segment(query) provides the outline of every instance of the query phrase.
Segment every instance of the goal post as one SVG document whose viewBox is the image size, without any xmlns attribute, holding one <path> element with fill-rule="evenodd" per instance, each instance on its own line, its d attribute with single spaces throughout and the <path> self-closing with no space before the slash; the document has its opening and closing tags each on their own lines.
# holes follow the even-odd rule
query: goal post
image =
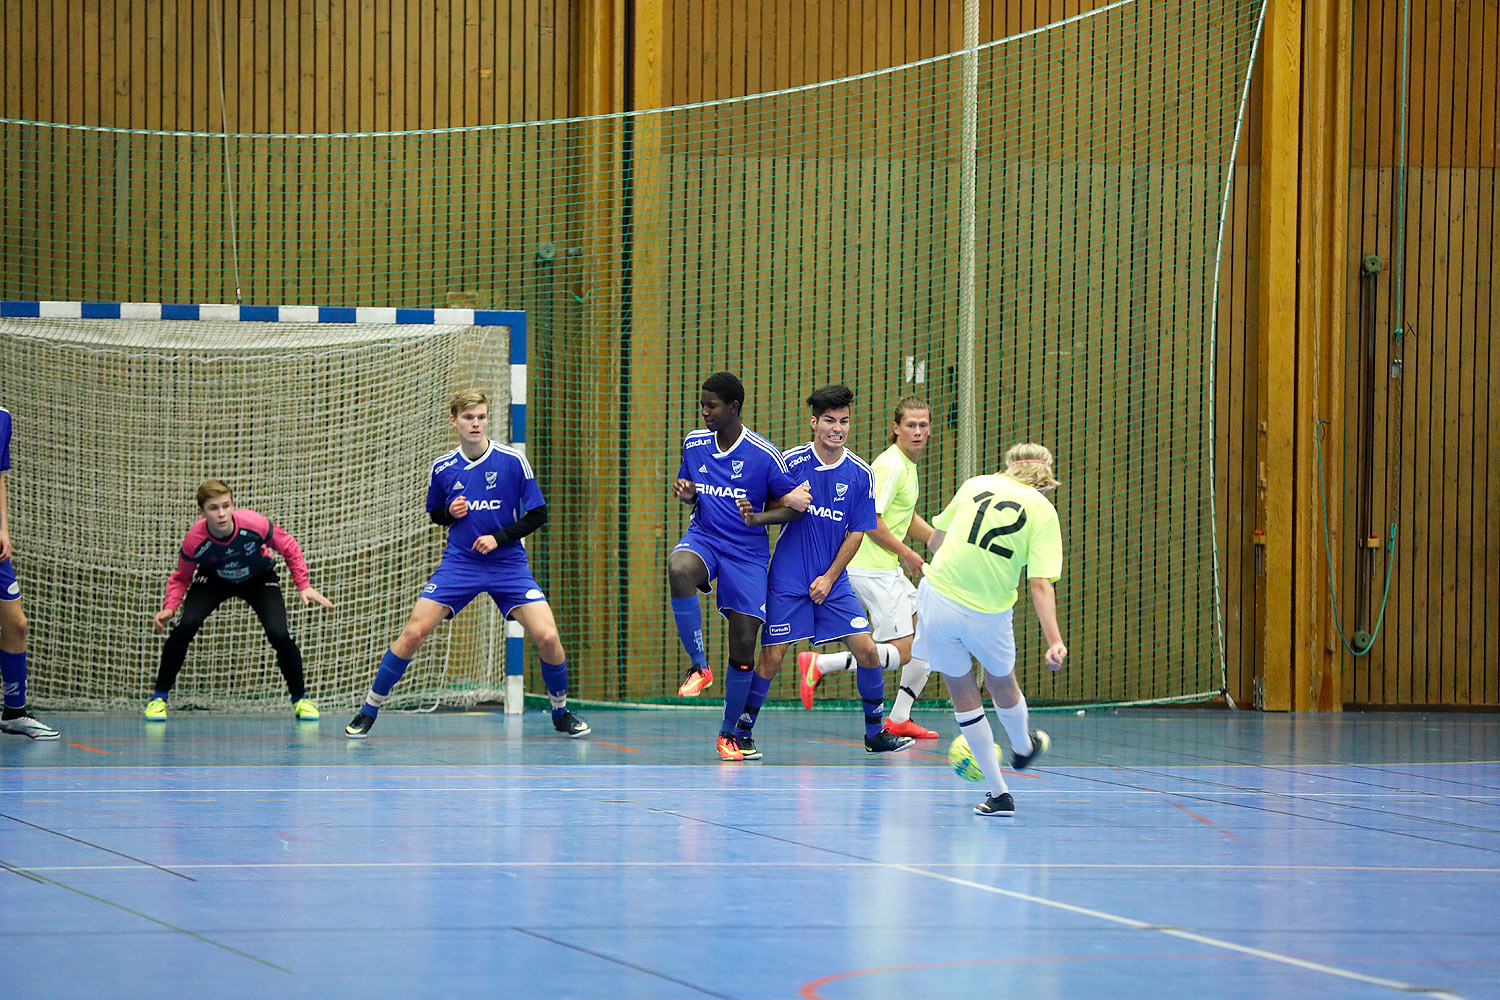
<svg viewBox="0 0 1500 1000">
<path fill-rule="evenodd" d="M 304 609 L 289 591 L 290 620 L 304 657 L 310 694 L 326 708 L 357 707 L 386 645 L 398 634 L 445 542 L 422 508 L 430 462 L 455 443 L 446 418 L 449 397 L 459 387 L 478 387 L 491 399 L 490 436 L 524 451 L 526 420 L 526 318 L 523 312 L 495 310 L 0 301 L 0 400 L 13 414 L 12 468 L 6 473 L 16 564 L 28 618 L 33 700 L 52 709 L 127 709 L 144 703 L 152 687 L 162 644 L 150 626 L 183 536 L 197 517 L 194 492 L 205 478 L 223 479 L 234 489 L 236 506 L 255 509 L 299 539 L 314 584 L 336 606 Z M 389 704 L 411 710 L 503 699 L 507 712 L 520 712 L 524 701 L 522 632 L 485 600 L 427 641 Z M 239 601 L 217 610 L 195 639 L 174 694 L 174 705 L 240 711 L 284 711 L 287 693 L 257 620 Z"/>
</svg>

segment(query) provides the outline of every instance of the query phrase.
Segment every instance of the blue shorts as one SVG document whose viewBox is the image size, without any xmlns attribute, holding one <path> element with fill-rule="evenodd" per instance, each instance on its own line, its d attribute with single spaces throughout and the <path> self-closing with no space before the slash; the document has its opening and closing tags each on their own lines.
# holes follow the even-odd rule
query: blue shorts
<svg viewBox="0 0 1500 1000">
<path fill-rule="evenodd" d="M 514 608 L 529 603 L 544 602 L 546 598 L 534 579 L 526 563 L 506 562 L 495 566 L 452 560 L 445 558 L 424 587 L 420 596 L 447 607 L 451 618 L 482 593 L 488 593 L 506 618 Z"/>
<path fill-rule="evenodd" d="M 767 594 L 767 561 L 748 560 L 719 550 L 704 533 L 689 530 L 672 551 L 687 550 L 699 556 L 707 568 L 709 583 L 698 588 L 706 594 L 716 580 L 716 605 L 721 616 L 727 617 L 726 612 L 733 611 L 765 621 Z"/>
<path fill-rule="evenodd" d="M 0 562 L 0 601 L 11 601 L 21 599 L 21 590 L 11 560 L 8 558 Z"/>
<path fill-rule="evenodd" d="M 771 591 L 768 596 L 768 614 L 762 633 L 762 645 L 777 645 L 811 638 L 816 645 L 826 644 L 858 633 L 869 632 L 869 622 L 861 605 L 846 577 L 841 577 L 825 600 L 820 604 L 814 602 L 808 594 L 788 594 Z"/>
</svg>

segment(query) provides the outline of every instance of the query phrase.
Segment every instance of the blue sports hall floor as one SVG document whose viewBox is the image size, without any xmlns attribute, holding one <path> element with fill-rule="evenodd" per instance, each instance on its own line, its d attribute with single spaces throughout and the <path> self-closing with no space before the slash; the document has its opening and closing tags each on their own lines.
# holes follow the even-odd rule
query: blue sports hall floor
<svg viewBox="0 0 1500 1000">
<path fill-rule="evenodd" d="M 952 715 L 918 713 L 945 736 L 899 756 L 866 755 L 855 711 L 765 711 L 757 728 L 765 761 L 723 765 L 712 749 L 717 719 L 706 711 L 581 710 L 595 730 L 585 741 L 560 739 L 543 713 L 383 715 L 367 742 L 346 741 L 341 713 L 307 725 L 279 718 L 176 713 L 164 727 L 118 716 L 38 713 L 63 731 L 53 743 L 0 736 L 0 996 L 11 997 L 141 997 L 932 998 L 1191 998 L 1500 996 L 1500 715 L 1358 715 L 1315 717 L 1186 710 L 1033 714 L 1054 748 L 1037 769 L 1010 779 L 1018 810 L 1012 821 L 972 815 L 981 787 L 959 782 L 944 760 Z"/>
</svg>

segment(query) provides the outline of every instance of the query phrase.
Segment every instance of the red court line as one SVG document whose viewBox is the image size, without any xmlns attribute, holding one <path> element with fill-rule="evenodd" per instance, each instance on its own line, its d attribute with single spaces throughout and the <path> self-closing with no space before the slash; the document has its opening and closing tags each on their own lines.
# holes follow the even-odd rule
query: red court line
<svg viewBox="0 0 1500 1000">
<path fill-rule="evenodd" d="M 1013 771 L 1008 769 L 1001 769 L 1003 773 L 1009 776 L 1042 780 L 1045 776 L 1038 774 L 1033 774 Z M 948 761 L 946 757 L 942 757 L 910 751 L 906 751 L 906 755 L 921 757 L 928 759 L 939 760 L 946 764 Z M 823 740 L 862 748 L 865 744 L 825 737 Z"/>
<path fill-rule="evenodd" d="M 639 753 L 643 751 L 639 750 L 598 741 L 588 741 L 593 745 L 603 746 L 628 752 Z"/>
<path fill-rule="evenodd" d="M 1207 955 L 1203 956 L 1189 955 L 1059 955 L 968 960 L 926 963 L 857 970 L 829 975 L 804 984 L 797 995 L 804 1000 L 825 1000 L 818 990 L 829 983 L 863 976 L 922 970 L 986 965 L 1094 962 L 1134 962 L 1171 960 L 1182 961 L 1229 961 L 1231 956 Z"/>
<path fill-rule="evenodd" d="M 106 754 L 109 752 L 84 745 L 75 743 L 69 743 L 68 746 L 77 748 L 100 754 Z"/>
</svg>

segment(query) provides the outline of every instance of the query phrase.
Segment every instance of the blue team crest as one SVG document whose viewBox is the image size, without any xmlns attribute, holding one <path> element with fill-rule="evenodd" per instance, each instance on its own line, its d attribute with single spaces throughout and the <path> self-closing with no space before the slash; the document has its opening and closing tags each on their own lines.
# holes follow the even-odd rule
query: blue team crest
<svg viewBox="0 0 1500 1000">
<path fill-rule="evenodd" d="M 497 472 L 493 471 L 488 471 L 486 474 L 486 489 L 492 489 L 496 485 L 497 477 Z"/>
<path fill-rule="evenodd" d="M 841 482 L 836 484 L 835 497 L 836 500 L 840 500 L 844 499 L 848 489 L 848 484 Z"/>
<path fill-rule="evenodd" d="M 732 474 L 731 478 L 738 478 L 742 473 L 744 462 L 741 460 L 732 460 Z"/>
<path fill-rule="evenodd" d="M 243 544 L 243 548 L 246 553 L 253 553 L 259 544 L 257 541 L 250 541 Z"/>
</svg>

